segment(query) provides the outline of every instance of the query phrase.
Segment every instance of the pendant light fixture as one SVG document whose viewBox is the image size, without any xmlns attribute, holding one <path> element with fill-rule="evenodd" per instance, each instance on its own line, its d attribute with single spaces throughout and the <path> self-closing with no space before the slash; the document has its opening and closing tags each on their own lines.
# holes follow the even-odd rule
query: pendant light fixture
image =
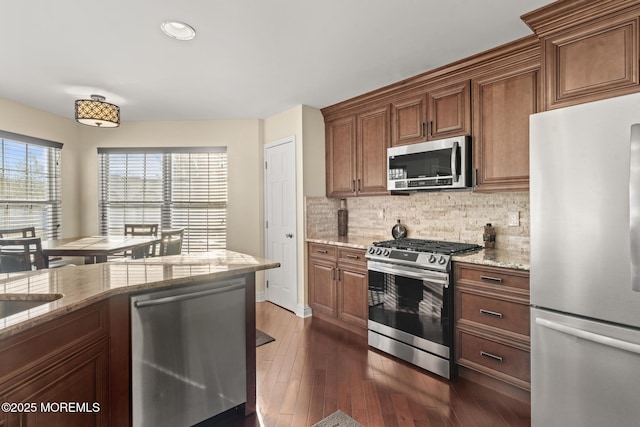
<svg viewBox="0 0 640 427">
<path fill-rule="evenodd" d="M 75 117 L 76 121 L 82 124 L 99 127 L 118 127 L 120 123 L 120 108 L 116 105 L 105 102 L 105 97 L 98 95 L 91 95 L 91 99 L 83 99 L 75 101 Z"/>
</svg>

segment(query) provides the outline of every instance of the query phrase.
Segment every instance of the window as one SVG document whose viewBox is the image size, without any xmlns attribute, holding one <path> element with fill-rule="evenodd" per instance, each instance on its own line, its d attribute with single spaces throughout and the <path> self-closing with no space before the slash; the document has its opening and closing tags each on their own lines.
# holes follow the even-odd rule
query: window
<svg viewBox="0 0 640 427">
<path fill-rule="evenodd" d="M 191 148 L 99 148 L 99 196 L 100 230 L 102 234 L 124 234 L 124 223 L 159 223 L 161 229 L 185 228 L 184 252 L 206 251 L 226 247 L 227 173 L 227 160 L 226 147 L 195 147 Z"/>
<path fill-rule="evenodd" d="M 8 132 L 0 131 L 0 228 L 9 229 L 34 226 L 37 234 L 45 240 L 60 237 L 61 213 L 61 194 L 60 163 L 61 151 L 63 144 L 55 142 Z"/>
</svg>

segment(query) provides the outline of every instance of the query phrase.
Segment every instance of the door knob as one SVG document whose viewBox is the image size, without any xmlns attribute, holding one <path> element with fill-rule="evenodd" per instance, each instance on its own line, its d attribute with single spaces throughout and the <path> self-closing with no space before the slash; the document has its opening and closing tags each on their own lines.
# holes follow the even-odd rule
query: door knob
<svg viewBox="0 0 640 427">
<path fill-rule="evenodd" d="M 288 233 L 284 235 L 288 238 L 293 238 L 293 234 L 292 233 Z"/>
</svg>

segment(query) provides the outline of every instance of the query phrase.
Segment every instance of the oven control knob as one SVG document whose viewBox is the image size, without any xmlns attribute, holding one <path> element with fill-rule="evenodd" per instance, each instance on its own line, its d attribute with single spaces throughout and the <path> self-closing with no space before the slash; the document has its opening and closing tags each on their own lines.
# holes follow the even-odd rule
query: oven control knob
<svg viewBox="0 0 640 427">
<path fill-rule="evenodd" d="M 375 248 L 373 247 L 369 247 L 368 252 L 370 254 L 374 254 L 375 250 Z"/>
<path fill-rule="evenodd" d="M 389 256 L 390 254 L 390 250 L 388 249 L 384 249 L 383 254 L 385 256 Z"/>
<path fill-rule="evenodd" d="M 429 263 L 433 263 L 436 262 L 436 258 L 434 254 L 430 255 L 428 259 Z"/>
<path fill-rule="evenodd" d="M 376 251 L 376 255 L 381 255 L 382 253 L 382 249 L 378 248 Z"/>
<path fill-rule="evenodd" d="M 438 261 L 439 264 L 443 265 L 447 262 L 445 257 L 443 256 L 441 256 Z"/>
</svg>

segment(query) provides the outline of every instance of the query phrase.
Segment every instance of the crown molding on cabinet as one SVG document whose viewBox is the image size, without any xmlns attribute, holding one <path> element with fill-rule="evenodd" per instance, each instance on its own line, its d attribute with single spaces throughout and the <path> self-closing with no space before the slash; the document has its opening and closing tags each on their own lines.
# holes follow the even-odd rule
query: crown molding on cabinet
<svg viewBox="0 0 640 427">
<path fill-rule="evenodd" d="M 635 7 L 640 7 L 640 0 L 560 0 L 530 12 L 521 16 L 521 18 L 534 32 L 537 36 L 542 37 L 566 28 L 573 27 L 582 23 L 599 19 L 606 16 L 608 17 L 619 12 L 626 12 Z"/>
</svg>

